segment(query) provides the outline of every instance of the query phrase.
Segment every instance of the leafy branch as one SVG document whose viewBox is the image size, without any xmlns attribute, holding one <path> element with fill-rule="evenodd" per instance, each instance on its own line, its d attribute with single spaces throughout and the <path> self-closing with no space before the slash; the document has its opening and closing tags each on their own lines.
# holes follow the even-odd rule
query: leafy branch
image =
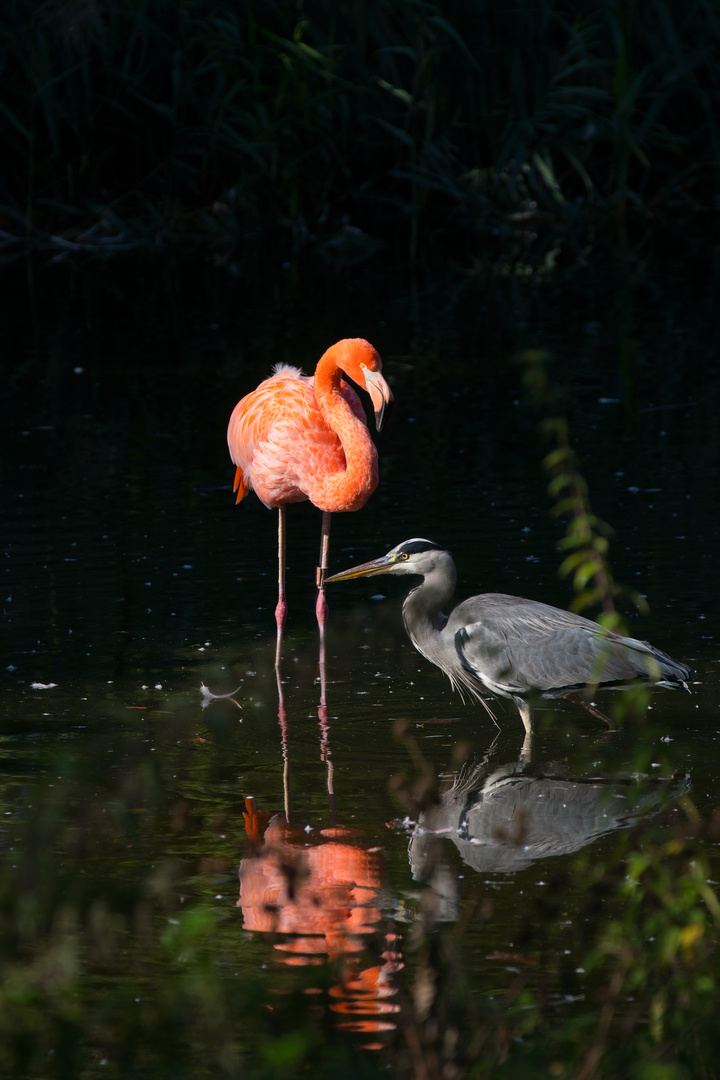
<svg viewBox="0 0 720 1080">
<path fill-rule="evenodd" d="M 569 608 L 576 613 L 597 604 L 602 608 L 601 624 L 608 630 L 622 629 L 622 619 L 615 607 L 615 598 L 620 595 L 627 595 L 642 614 L 649 610 L 645 598 L 639 593 L 615 582 L 608 556 L 609 544 L 614 534 L 612 527 L 592 511 L 587 481 L 582 474 L 578 458 L 570 443 L 569 426 L 566 417 L 555 415 L 543 420 L 540 426 L 542 433 L 554 440 L 555 446 L 543 459 L 543 467 L 551 476 L 547 491 L 554 502 L 550 513 L 556 518 L 567 516 L 566 534 L 558 542 L 558 548 L 566 554 L 558 570 L 560 577 L 571 577 L 575 596 Z M 557 390 L 549 384 L 546 368 L 551 356 L 546 350 L 532 349 L 521 354 L 520 360 L 525 364 L 524 385 L 534 406 L 557 409 L 560 403 Z"/>
</svg>

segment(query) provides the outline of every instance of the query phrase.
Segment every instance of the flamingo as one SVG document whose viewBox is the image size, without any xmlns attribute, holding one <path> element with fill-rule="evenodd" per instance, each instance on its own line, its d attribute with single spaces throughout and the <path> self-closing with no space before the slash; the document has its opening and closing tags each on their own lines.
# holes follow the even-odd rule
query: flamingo
<svg viewBox="0 0 720 1080">
<path fill-rule="evenodd" d="M 325 595 L 331 513 L 362 509 L 378 483 L 377 452 L 369 434 L 361 401 L 353 389 L 342 379 L 343 372 L 369 394 L 373 405 L 377 430 L 381 429 L 386 411 L 393 400 L 390 389 L 381 372 L 382 362 L 375 348 L 362 338 L 339 340 L 321 356 L 313 377 L 306 376 L 298 369 L 285 364 L 276 364 L 272 375 L 237 403 L 230 419 L 228 433 L 229 454 L 237 467 L 233 489 L 239 502 L 253 489 L 265 506 L 279 510 L 278 537 L 278 600 L 276 608 L 277 640 L 275 666 L 279 669 L 282 635 L 287 613 L 285 593 L 285 504 L 309 500 L 323 512 L 319 566 L 316 573 L 317 596 L 316 612 L 320 635 L 322 661 L 327 606 Z"/>
</svg>

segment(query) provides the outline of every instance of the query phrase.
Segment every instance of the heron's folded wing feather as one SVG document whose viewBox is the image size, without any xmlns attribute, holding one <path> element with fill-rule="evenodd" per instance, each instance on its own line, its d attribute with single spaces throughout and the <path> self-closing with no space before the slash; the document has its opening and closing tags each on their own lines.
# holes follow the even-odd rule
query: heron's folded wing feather
<svg viewBox="0 0 720 1080">
<path fill-rule="evenodd" d="M 490 680 L 507 691 L 522 693 L 533 689 L 543 692 L 568 691 L 589 685 L 620 684 L 644 677 L 659 678 L 659 655 L 647 643 L 610 634 L 588 619 L 536 602 L 498 594 L 485 594 L 460 605 L 462 623 L 455 632 L 456 649 L 464 665 L 471 668 L 483 681 Z M 457 608 L 450 620 L 457 618 Z"/>
</svg>

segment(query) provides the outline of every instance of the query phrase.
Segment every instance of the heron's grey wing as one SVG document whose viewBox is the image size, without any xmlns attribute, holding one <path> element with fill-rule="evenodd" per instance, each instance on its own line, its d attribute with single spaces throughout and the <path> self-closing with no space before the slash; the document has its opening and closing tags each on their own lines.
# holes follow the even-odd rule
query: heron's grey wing
<svg viewBox="0 0 720 1080">
<path fill-rule="evenodd" d="M 533 689 L 548 694 L 568 693 L 588 685 L 622 685 L 641 677 L 660 678 L 659 661 L 663 656 L 643 642 L 607 634 L 597 624 L 580 616 L 537 602 L 500 594 L 486 594 L 471 599 L 454 610 L 447 626 L 454 632 L 456 650 L 464 666 L 469 667 L 486 686 L 500 693 L 523 694 Z"/>
<path fill-rule="evenodd" d="M 522 678 L 522 665 L 520 669 L 521 675 L 518 679 L 518 663 L 522 664 L 522 658 L 500 627 L 493 626 L 484 620 L 462 625 L 454 631 L 453 638 L 456 653 L 462 667 L 493 692 L 502 694 L 513 693 L 522 693 L 530 686 Z"/>
</svg>

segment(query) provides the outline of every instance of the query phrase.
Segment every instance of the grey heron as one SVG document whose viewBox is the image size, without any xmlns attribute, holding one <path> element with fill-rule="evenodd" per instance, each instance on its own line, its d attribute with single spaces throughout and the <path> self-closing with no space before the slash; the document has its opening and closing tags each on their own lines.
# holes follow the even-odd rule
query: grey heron
<svg viewBox="0 0 720 1080">
<path fill-rule="evenodd" d="M 423 578 L 407 595 L 403 604 L 403 618 L 408 635 L 418 651 L 444 672 L 461 696 L 467 691 L 489 708 L 482 695 L 486 692 L 514 701 L 529 736 L 533 729 L 531 702 L 534 697 L 563 698 L 605 688 L 623 688 L 642 680 L 661 687 L 686 689 L 691 669 L 643 641 L 610 632 L 589 619 L 539 602 L 504 594 L 488 593 L 472 597 L 458 604 L 448 616 L 441 612 L 453 594 L 456 583 L 456 569 L 450 553 L 428 539 L 414 538 L 401 543 L 381 557 L 327 577 L 328 583 L 381 574 L 414 575 Z M 579 696 L 580 704 L 612 726 L 613 722 L 588 700 Z"/>
</svg>

